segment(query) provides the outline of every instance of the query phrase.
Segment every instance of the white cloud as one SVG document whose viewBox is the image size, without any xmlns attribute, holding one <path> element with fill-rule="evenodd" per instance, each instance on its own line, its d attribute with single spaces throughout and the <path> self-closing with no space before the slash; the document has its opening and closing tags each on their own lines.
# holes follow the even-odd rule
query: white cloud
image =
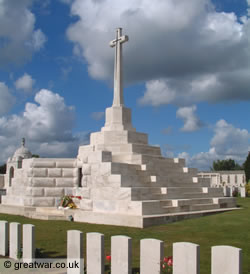
<svg viewBox="0 0 250 274">
<path fill-rule="evenodd" d="M 190 132 L 195 131 L 199 129 L 203 126 L 203 124 L 197 116 L 195 112 L 197 108 L 194 104 L 193 106 L 187 107 L 182 107 L 177 110 L 176 115 L 176 116 L 184 121 L 184 125 L 182 129 L 181 130 L 185 132 Z"/>
<path fill-rule="evenodd" d="M 154 106 L 158 106 L 164 104 L 168 104 L 174 102 L 176 99 L 176 91 L 172 89 L 168 85 L 167 81 L 161 80 L 151 80 L 153 81 L 148 81 L 146 84 L 146 89 L 145 93 L 143 97 L 139 99 L 139 103 L 142 104 L 150 104 Z"/>
<path fill-rule="evenodd" d="M 15 83 L 16 89 L 21 89 L 27 92 L 30 92 L 31 91 L 33 86 L 35 82 L 34 78 L 33 80 L 32 78 L 29 74 L 25 73 L 22 77 L 18 78 Z"/>
<path fill-rule="evenodd" d="M 73 107 L 65 105 L 64 99 L 59 95 L 43 88 L 36 95 L 34 99 L 36 103 L 26 103 L 24 112 L 20 115 L 12 115 L 8 117 L 4 117 L 0 118 L 0 149 L 2 152 L 0 158 L 0 162 L 6 161 L 8 157 L 12 155 L 19 145 L 21 138 L 24 137 L 27 139 L 27 145 L 33 153 L 43 156 L 66 157 L 74 157 L 76 156 L 79 143 L 87 143 L 87 133 L 73 135 L 72 131 L 74 126 L 75 116 Z"/>
<path fill-rule="evenodd" d="M 0 83 L 0 116 L 8 112 L 13 105 L 15 101 L 15 99 L 11 94 L 8 88 L 5 83 L 1 82 Z"/>
<path fill-rule="evenodd" d="M 30 8 L 32 1 L 28 0 L 17 1 L 1 0 L 0 3 L 0 67 L 1 67 L 14 63 L 20 64 L 26 61 L 31 57 L 33 52 L 40 50 L 43 46 L 46 40 L 46 37 L 43 32 L 39 29 L 35 29 L 35 15 L 31 12 Z"/>
<path fill-rule="evenodd" d="M 210 147 L 209 151 L 196 154 L 192 156 L 185 152 L 179 154 L 178 157 L 182 158 L 186 158 L 188 166 L 199 168 L 201 170 L 209 170 L 210 167 L 212 167 L 213 161 L 220 159 L 233 159 L 240 163 L 241 163 L 245 160 L 249 150 L 250 150 L 250 133 L 246 129 L 242 129 L 234 127 L 233 125 L 228 123 L 224 120 L 219 120 L 216 124 L 214 128 L 214 135 L 210 143 Z"/>
<path fill-rule="evenodd" d="M 95 120 L 99 120 L 103 119 L 103 118 L 105 114 L 104 112 L 94 112 L 92 113 L 91 114 L 91 118 Z"/>
<path fill-rule="evenodd" d="M 124 44 L 124 79 L 126 83 L 146 81 L 146 89 L 144 95 L 138 102 L 155 106 L 165 104 L 175 104 L 179 106 L 205 101 L 214 102 L 230 100 L 249 100 L 250 72 L 249 62 L 250 58 L 250 21 L 247 17 L 242 25 L 234 13 L 217 12 L 212 4 L 211 0 L 182 0 L 178 1 L 172 0 L 165 1 L 159 0 L 152 1 L 148 0 L 133 1 L 129 0 L 121 2 L 114 0 L 97 1 L 89 0 L 75 0 L 71 6 L 71 13 L 79 17 L 78 21 L 70 26 L 67 31 L 67 36 L 74 44 L 74 52 L 87 61 L 90 75 L 96 79 L 111 80 L 113 72 L 113 50 L 109 48 L 109 41 L 114 38 L 114 28 L 121 25 L 124 29 L 124 33 L 129 34 L 129 43 Z"/>
</svg>

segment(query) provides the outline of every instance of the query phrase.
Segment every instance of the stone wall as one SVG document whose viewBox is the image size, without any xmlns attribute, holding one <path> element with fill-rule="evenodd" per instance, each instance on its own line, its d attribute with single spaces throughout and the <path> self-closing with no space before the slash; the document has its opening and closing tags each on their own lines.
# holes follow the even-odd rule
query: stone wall
<svg viewBox="0 0 250 274">
<path fill-rule="evenodd" d="M 33 158 L 31 159 L 24 159 L 23 162 L 22 169 L 15 170 L 15 177 L 13 178 L 11 187 L 7 187 L 7 196 L 3 198 L 3 204 L 31 206 L 40 206 L 51 207 L 58 206 L 63 195 L 74 195 L 74 190 L 79 186 L 79 170 L 77 167 L 77 163 L 76 159 L 66 159 L 44 158 Z"/>
</svg>

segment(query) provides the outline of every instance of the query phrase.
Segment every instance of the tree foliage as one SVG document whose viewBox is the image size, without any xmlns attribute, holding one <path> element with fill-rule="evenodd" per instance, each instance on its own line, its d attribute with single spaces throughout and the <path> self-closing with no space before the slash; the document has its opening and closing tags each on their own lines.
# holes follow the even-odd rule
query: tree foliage
<svg viewBox="0 0 250 274">
<path fill-rule="evenodd" d="M 232 159 L 228 159 L 224 160 L 218 160 L 213 162 L 213 166 L 212 170 L 214 171 L 231 170 L 242 170 L 243 168 L 242 166 L 237 163 Z"/>
<path fill-rule="evenodd" d="M 243 165 L 244 167 L 244 169 L 246 177 L 246 182 L 249 182 L 250 178 L 250 152 L 249 152 L 247 157 Z"/>
<path fill-rule="evenodd" d="M 0 167 L 0 174 L 6 174 L 6 164 L 2 165 Z"/>
</svg>

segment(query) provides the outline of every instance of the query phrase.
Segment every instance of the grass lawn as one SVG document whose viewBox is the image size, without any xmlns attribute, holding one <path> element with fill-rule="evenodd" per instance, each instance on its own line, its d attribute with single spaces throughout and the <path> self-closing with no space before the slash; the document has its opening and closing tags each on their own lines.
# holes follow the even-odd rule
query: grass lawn
<svg viewBox="0 0 250 274">
<path fill-rule="evenodd" d="M 19 216 L 0 214 L 0 220 L 5 220 L 9 222 L 18 222 L 22 224 L 34 224 L 36 227 L 36 247 L 42 250 L 43 256 L 53 258 L 66 257 L 66 238 L 67 230 L 79 230 L 84 233 L 91 232 L 99 232 L 105 234 L 105 254 L 110 254 L 110 237 L 114 235 L 125 235 L 132 238 L 133 252 L 133 267 L 139 267 L 139 244 L 141 239 L 148 238 L 154 238 L 164 241 L 165 249 L 165 256 L 172 255 L 172 243 L 177 242 L 192 242 L 200 245 L 200 274 L 206 274 L 211 273 L 210 269 L 211 259 L 211 246 L 220 245 L 229 245 L 243 249 L 243 273 L 246 274 L 250 273 L 250 198 L 237 198 L 237 203 L 243 209 L 213 215 L 200 218 L 182 221 L 175 223 L 152 227 L 143 229 L 122 227 L 105 225 L 98 225 L 83 223 L 77 223 L 66 221 L 47 221 L 30 219 Z M 85 245 L 85 234 L 84 236 L 84 247 Z"/>
</svg>

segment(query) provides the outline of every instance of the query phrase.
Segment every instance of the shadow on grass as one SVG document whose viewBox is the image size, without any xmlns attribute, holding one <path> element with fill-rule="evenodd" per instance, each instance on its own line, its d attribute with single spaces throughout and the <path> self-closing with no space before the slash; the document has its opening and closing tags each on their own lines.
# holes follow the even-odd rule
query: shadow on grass
<svg viewBox="0 0 250 274">
<path fill-rule="evenodd" d="M 105 274 L 111 274 L 111 266 L 109 265 L 105 265 L 105 266 L 104 270 Z M 132 274 L 139 274 L 140 272 L 140 268 L 136 267 L 133 267 L 132 270 Z"/>
</svg>

